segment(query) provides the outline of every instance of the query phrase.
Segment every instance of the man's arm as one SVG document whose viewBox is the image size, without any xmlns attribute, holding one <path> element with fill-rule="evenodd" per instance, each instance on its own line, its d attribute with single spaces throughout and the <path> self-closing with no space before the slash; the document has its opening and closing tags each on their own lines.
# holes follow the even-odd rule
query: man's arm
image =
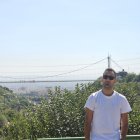
<svg viewBox="0 0 140 140">
<path fill-rule="evenodd" d="M 93 118 L 93 114 L 94 112 L 87 108 L 85 110 L 86 115 L 85 116 L 84 130 L 84 132 L 85 140 L 90 140 L 90 135 L 91 127 L 91 123 Z"/>
<path fill-rule="evenodd" d="M 128 129 L 128 113 L 124 113 L 122 114 L 121 115 L 121 140 L 126 140 L 126 137 Z"/>
</svg>

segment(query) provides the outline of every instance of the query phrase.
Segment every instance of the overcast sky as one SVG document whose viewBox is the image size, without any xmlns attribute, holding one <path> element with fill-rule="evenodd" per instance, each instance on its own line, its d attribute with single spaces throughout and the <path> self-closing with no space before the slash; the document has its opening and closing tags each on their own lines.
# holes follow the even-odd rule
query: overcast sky
<svg viewBox="0 0 140 140">
<path fill-rule="evenodd" d="M 70 79 L 78 79 L 95 78 L 99 77 L 107 66 L 107 56 L 110 55 L 114 62 L 111 62 L 111 66 L 117 71 L 124 69 L 129 72 L 140 73 L 140 7 L 140 0 L 64 0 L 0 0 L 0 78 L 31 77 L 37 78 Z M 99 60 L 103 60 L 99 64 Z"/>
</svg>

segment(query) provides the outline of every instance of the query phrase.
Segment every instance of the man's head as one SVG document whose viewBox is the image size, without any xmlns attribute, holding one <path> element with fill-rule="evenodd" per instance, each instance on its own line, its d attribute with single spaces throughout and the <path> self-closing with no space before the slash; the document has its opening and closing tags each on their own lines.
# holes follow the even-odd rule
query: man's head
<svg viewBox="0 0 140 140">
<path fill-rule="evenodd" d="M 105 72 L 104 70 L 103 76 L 108 72 L 112 73 L 112 75 L 116 80 L 116 74 L 115 70 L 111 68 L 107 68 L 106 70 L 105 68 Z"/>
<path fill-rule="evenodd" d="M 102 79 L 103 87 L 106 88 L 113 88 L 114 85 L 116 81 L 116 74 L 115 70 L 111 68 L 108 68 L 104 71 Z"/>
</svg>

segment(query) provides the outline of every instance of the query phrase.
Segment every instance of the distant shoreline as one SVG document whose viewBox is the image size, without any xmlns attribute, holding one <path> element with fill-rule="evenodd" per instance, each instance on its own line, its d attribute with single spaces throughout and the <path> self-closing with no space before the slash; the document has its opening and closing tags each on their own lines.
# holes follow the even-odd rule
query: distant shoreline
<svg viewBox="0 0 140 140">
<path fill-rule="evenodd" d="M 65 89 L 65 88 L 69 90 L 74 90 L 77 83 L 80 84 L 82 83 L 85 84 L 90 82 L 88 81 L 85 82 L 83 81 L 79 82 L 46 82 L 48 83 L 44 82 L 40 82 L 34 83 L 36 82 L 30 83 L 0 83 L 1 86 L 9 88 L 10 90 L 14 90 L 12 91 L 17 93 L 20 92 L 34 91 L 43 90 L 51 89 L 57 86 L 59 86 L 63 89 Z"/>
</svg>

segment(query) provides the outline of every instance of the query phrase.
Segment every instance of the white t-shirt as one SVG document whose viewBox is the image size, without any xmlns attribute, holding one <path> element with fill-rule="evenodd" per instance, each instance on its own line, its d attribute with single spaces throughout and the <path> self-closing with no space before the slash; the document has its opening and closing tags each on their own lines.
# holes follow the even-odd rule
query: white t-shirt
<svg viewBox="0 0 140 140">
<path fill-rule="evenodd" d="M 113 96 L 105 96 L 102 92 L 101 90 L 91 94 L 88 99 L 85 105 L 85 108 L 89 108 L 90 110 L 94 111 L 94 115 L 93 117 L 91 135 L 90 133 L 91 140 L 120 140 L 120 117 L 122 113 L 126 113 L 131 111 L 132 110 L 125 96 L 122 95 L 115 91 L 114 92 L 112 95 Z"/>
</svg>

